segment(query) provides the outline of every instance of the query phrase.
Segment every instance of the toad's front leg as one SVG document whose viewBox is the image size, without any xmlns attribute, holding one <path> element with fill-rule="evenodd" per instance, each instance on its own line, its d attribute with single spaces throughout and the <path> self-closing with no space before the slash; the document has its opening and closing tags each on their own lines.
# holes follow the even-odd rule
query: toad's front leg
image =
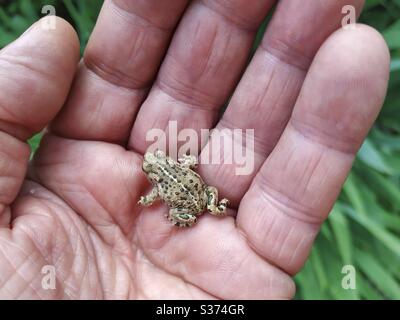
<svg viewBox="0 0 400 320">
<path fill-rule="evenodd" d="M 145 206 L 149 206 L 153 204 L 157 199 L 159 195 L 157 187 L 153 187 L 153 188 L 150 193 L 144 196 L 141 196 L 140 200 L 137 202 L 141 205 Z"/>
</svg>

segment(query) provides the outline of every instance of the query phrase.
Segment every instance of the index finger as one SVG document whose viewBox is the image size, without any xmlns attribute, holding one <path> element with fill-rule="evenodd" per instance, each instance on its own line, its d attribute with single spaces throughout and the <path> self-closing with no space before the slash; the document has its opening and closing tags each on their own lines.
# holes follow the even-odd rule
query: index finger
<svg viewBox="0 0 400 320">
<path fill-rule="evenodd" d="M 111 142 L 122 142 L 128 138 L 129 132 L 137 111 L 148 90 L 156 74 L 162 59 L 169 44 L 171 36 L 189 0 L 172 0 L 166 1 L 148 0 L 144 1 L 136 0 L 105 0 L 96 25 L 90 39 L 77 75 L 68 102 L 50 127 L 52 131 L 63 137 L 84 140 L 99 140 Z"/>
</svg>

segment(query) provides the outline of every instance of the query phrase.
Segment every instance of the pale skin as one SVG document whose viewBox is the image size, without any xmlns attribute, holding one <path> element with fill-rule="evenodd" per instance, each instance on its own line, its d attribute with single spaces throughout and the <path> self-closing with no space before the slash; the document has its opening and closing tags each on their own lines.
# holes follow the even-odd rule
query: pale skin
<svg viewBox="0 0 400 320">
<path fill-rule="evenodd" d="M 354 156 L 380 111 L 386 91 L 390 60 L 387 48 L 380 35 L 370 27 L 359 25 L 353 30 L 340 29 L 342 6 L 352 4 L 360 14 L 363 0 L 282 0 L 258 50 L 243 74 L 257 27 L 275 1 L 258 0 L 251 6 L 244 0 L 224 1 L 194 1 L 186 10 L 187 0 L 114 1 L 106 1 L 82 61 L 77 69 L 79 54 L 78 40 L 74 30 L 64 21 L 58 18 L 55 30 L 45 31 L 37 24 L 0 54 L 0 298 L 104 298 L 108 299 L 163 298 L 286 299 L 294 296 L 295 288 L 292 278 L 304 265 L 320 226 L 330 211 L 350 170 Z M 166 207 L 161 204 L 143 208 L 136 203 L 149 189 L 149 183 L 141 170 L 142 156 L 146 149 L 145 133 L 152 127 L 165 128 L 170 119 L 177 120 L 181 128 L 255 128 L 256 171 L 250 176 L 236 176 L 230 165 L 199 166 L 198 170 L 205 181 L 231 202 L 228 217 L 202 216 L 194 228 L 178 229 L 164 219 Z M 47 134 L 31 164 L 26 139 L 47 126 Z M 44 265 L 54 265 L 57 278 L 55 290 L 42 290 L 42 269 Z M 218 111 L 232 93 L 229 105 L 221 120 Z"/>
</svg>

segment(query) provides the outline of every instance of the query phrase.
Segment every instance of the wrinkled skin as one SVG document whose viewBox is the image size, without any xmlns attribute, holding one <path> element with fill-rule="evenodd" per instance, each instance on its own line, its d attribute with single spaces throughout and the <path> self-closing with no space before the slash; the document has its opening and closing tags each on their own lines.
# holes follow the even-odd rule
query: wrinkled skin
<svg viewBox="0 0 400 320">
<path fill-rule="evenodd" d="M 251 7 L 245 0 L 223 1 L 138 1 L 106 1 L 79 68 L 79 46 L 76 34 L 64 20 L 57 19 L 55 30 L 44 30 L 40 21 L 18 40 L 0 52 L 0 298 L 227 298 L 290 299 L 296 291 L 291 277 L 303 267 L 319 228 L 333 206 L 352 164 L 355 155 L 382 106 L 388 79 L 389 53 L 379 33 L 362 24 L 351 30 L 340 29 L 342 5 L 352 4 L 360 14 L 362 0 L 282 0 L 258 50 L 243 74 L 257 27 L 275 1 L 257 0 Z M 199 171 L 207 183 L 217 187 L 221 195 L 231 200 L 230 215 L 223 218 L 204 215 L 195 227 L 182 230 L 172 226 L 164 217 L 166 207 L 159 204 L 145 209 L 136 204 L 140 196 L 149 190 L 149 183 L 141 170 L 142 156 L 146 149 L 145 134 L 151 127 L 165 128 L 169 120 L 177 120 L 179 128 L 255 128 L 255 171 L 250 175 L 236 176 L 231 165 L 200 165 Z M 38 152 L 30 163 L 27 138 L 47 127 L 47 133 Z M 42 289 L 42 268 L 47 265 L 55 266 L 56 289 Z M 221 120 L 218 111 L 232 93 L 229 105 Z"/>
</svg>

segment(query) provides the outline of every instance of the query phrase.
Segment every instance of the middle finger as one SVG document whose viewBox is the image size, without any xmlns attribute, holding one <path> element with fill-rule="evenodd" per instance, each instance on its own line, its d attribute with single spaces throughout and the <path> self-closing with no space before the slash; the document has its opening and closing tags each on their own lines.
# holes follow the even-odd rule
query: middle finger
<svg viewBox="0 0 400 320">
<path fill-rule="evenodd" d="M 218 116 L 219 109 L 229 97 L 233 90 L 247 61 L 257 29 L 275 0 L 258 0 L 249 5 L 247 0 L 223 1 L 200 0 L 193 2 L 185 14 L 180 24 L 160 70 L 158 77 L 150 93 L 139 112 L 131 134 L 130 147 L 143 154 L 148 146 L 146 142 L 146 134 L 150 129 L 158 128 L 163 130 L 167 128 L 171 120 L 176 121 L 178 131 L 185 128 L 193 128 L 199 133 L 200 129 L 212 127 Z M 170 136 L 171 141 L 177 137 Z"/>
</svg>

